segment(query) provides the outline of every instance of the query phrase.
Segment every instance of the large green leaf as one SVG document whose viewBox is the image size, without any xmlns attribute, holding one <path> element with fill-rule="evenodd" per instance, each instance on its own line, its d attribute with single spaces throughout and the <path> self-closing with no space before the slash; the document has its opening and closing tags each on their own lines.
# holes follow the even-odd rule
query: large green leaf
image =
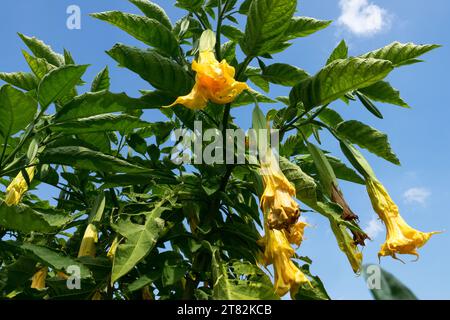
<svg viewBox="0 0 450 320">
<path fill-rule="evenodd" d="M 368 283 L 368 285 L 373 286 L 373 288 L 369 287 L 372 295 L 376 300 L 418 300 L 414 293 L 393 275 L 380 267 L 379 265 L 363 265 L 363 274 L 364 278 Z M 379 277 L 379 279 L 373 279 L 373 277 Z"/>
<path fill-rule="evenodd" d="M 9 85 L 5 85 L 0 88 L 0 135 L 6 138 L 19 132 L 20 130 L 24 130 L 27 125 L 33 120 L 37 110 L 37 101 L 30 96 L 17 89 L 16 89 Z"/>
<path fill-rule="evenodd" d="M 33 73 L 39 80 L 43 78 L 46 74 L 52 70 L 57 68 L 57 67 L 49 63 L 45 59 L 41 58 L 37 58 L 31 55 L 27 52 L 26 51 L 22 51 L 24 57 Z"/>
<path fill-rule="evenodd" d="M 24 42 L 37 58 L 41 58 L 46 60 L 49 63 L 53 65 L 58 67 L 64 65 L 64 57 L 59 54 L 54 52 L 51 47 L 46 44 L 40 40 L 34 37 L 29 37 L 20 33 L 18 34 Z"/>
<path fill-rule="evenodd" d="M 98 132 L 115 131 L 127 133 L 131 132 L 133 129 L 140 128 L 147 126 L 149 123 L 141 120 L 136 117 L 124 114 L 123 115 L 105 114 L 90 117 L 56 123 L 51 126 L 52 131 L 58 132 L 62 132 L 66 134 L 74 134 Z"/>
<path fill-rule="evenodd" d="M 328 20 L 324 21 L 325 20 L 318 20 L 313 18 L 307 17 L 293 17 L 288 28 L 286 32 L 286 37 L 289 39 L 297 38 L 301 37 L 305 37 L 323 29 L 330 25 L 332 21 Z"/>
<path fill-rule="evenodd" d="M 79 169 L 83 169 L 103 172 L 126 173 L 146 172 L 148 169 L 134 165 L 122 159 L 88 149 L 88 148 L 76 146 L 68 146 L 64 147 L 48 148 L 40 155 L 40 163 L 57 164 L 68 165 Z"/>
<path fill-rule="evenodd" d="M 305 283 L 301 285 L 299 289 L 295 295 L 295 300 L 331 300 L 321 280 L 318 276 L 313 276 L 309 270 L 310 266 L 309 264 L 304 264 L 301 268 L 302 272 L 309 276 L 310 280 L 310 283 Z"/>
<path fill-rule="evenodd" d="M 0 79 L 12 85 L 22 89 L 28 91 L 36 89 L 38 85 L 38 81 L 35 75 L 31 73 L 25 72 L 3 73 L 4 72 L 0 73 Z"/>
<path fill-rule="evenodd" d="M 293 88 L 290 93 L 290 100 L 292 105 L 296 105 L 299 102 L 303 102 L 306 109 L 310 109 L 314 107 L 327 104 L 343 96 L 350 91 L 369 86 L 386 77 L 393 69 L 393 65 L 389 61 L 374 59 L 349 58 L 337 60 L 326 66 L 314 76 L 302 81 Z"/>
<path fill-rule="evenodd" d="M 363 148 L 364 148 L 378 156 L 398 165 L 400 164 L 399 160 L 391 148 L 387 135 L 367 125 L 355 120 L 346 121 L 338 125 L 336 130 L 339 136 Z"/>
<path fill-rule="evenodd" d="M 155 19 L 169 29 L 172 29 L 171 21 L 165 12 L 160 6 L 155 3 L 154 3 L 149 0 L 128 0 L 137 7 L 149 18 Z"/>
<path fill-rule="evenodd" d="M 326 65 L 328 65 L 334 61 L 340 59 L 344 59 L 348 58 L 348 47 L 345 41 L 343 39 L 335 48 L 332 52 L 326 63 Z"/>
<path fill-rule="evenodd" d="M 44 110 L 52 103 L 62 98 L 71 92 L 80 80 L 82 75 L 84 74 L 88 66 L 89 65 L 74 66 L 76 65 L 67 65 L 53 70 L 45 76 L 42 79 L 39 85 L 38 92 L 38 96 L 41 107 Z"/>
<path fill-rule="evenodd" d="M 280 157 L 280 167 L 287 179 L 293 183 L 295 187 L 296 191 L 296 195 L 299 200 L 304 201 L 309 201 L 316 202 L 316 192 L 317 186 L 313 178 L 308 175 L 297 165 L 291 162 L 287 159 L 283 157 Z"/>
<path fill-rule="evenodd" d="M 128 220 L 120 220 L 116 226 L 117 232 L 126 238 L 126 241 L 118 246 L 114 259 L 111 278 L 111 283 L 113 283 L 126 274 L 148 254 L 154 247 L 164 227 L 164 221 L 160 217 L 162 213 L 169 209 L 163 206 L 165 201 L 161 201 L 151 212 L 146 213 L 145 224 L 135 224 Z"/>
<path fill-rule="evenodd" d="M 86 278 L 91 276 L 90 270 L 85 266 L 79 262 L 69 257 L 60 254 L 46 247 L 40 246 L 30 243 L 25 243 L 20 246 L 23 250 L 31 252 L 34 256 L 38 258 L 41 262 L 59 271 L 69 271 L 68 268 L 72 266 L 76 266 L 80 268 L 80 274 L 81 278 Z"/>
<path fill-rule="evenodd" d="M 124 93 L 113 93 L 105 90 L 97 92 L 89 92 L 76 97 L 69 103 L 65 105 L 62 109 L 57 112 L 56 117 L 56 121 L 59 122 L 89 117 L 101 114 L 117 112 L 129 112 L 134 110 L 141 109 L 148 104 L 142 100 L 129 97 Z"/>
<path fill-rule="evenodd" d="M 193 77 L 188 74 L 182 67 L 171 60 L 162 56 L 154 51 L 144 50 L 119 44 L 117 44 L 111 49 L 107 53 L 121 65 L 140 75 L 143 79 L 149 82 L 154 88 L 171 93 L 174 97 L 187 94 L 193 86 L 194 82 Z"/>
<path fill-rule="evenodd" d="M 365 88 L 359 89 L 359 91 L 369 98 L 373 100 L 385 103 L 396 105 L 403 107 L 409 108 L 409 106 L 400 96 L 400 92 L 392 87 L 389 82 L 379 81 L 370 86 Z"/>
<path fill-rule="evenodd" d="M 94 79 L 91 86 L 91 91 L 93 92 L 97 92 L 110 89 L 110 82 L 109 71 L 108 67 L 106 67 L 98 73 Z"/>
<path fill-rule="evenodd" d="M 408 43 L 404 44 L 399 42 L 395 42 L 387 46 L 368 53 L 361 56 L 361 57 L 366 58 L 371 58 L 382 59 L 386 60 L 391 61 L 394 66 L 397 67 L 414 63 L 419 62 L 416 58 L 436 48 L 441 47 L 438 45 L 417 45 L 413 43 Z"/>
<path fill-rule="evenodd" d="M 272 83 L 281 85 L 286 86 L 293 86 L 296 84 L 309 77 L 309 74 L 303 70 L 299 68 L 292 66 L 288 64 L 279 63 L 275 63 L 264 68 L 262 74 L 263 78 Z"/>
<path fill-rule="evenodd" d="M 24 204 L 20 204 L 16 206 L 7 206 L 4 202 L 0 206 L 0 226 L 5 228 L 27 233 L 31 232 L 50 233 L 56 232 L 71 222 L 73 218 L 67 215 L 62 212 L 51 209 L 33 208 Z"/>
<path fill-rule="evenodd" d="M 170 30 L 165 26 L 156 20 L 151 18 L 141 16 L 132 14 L 124 13 L 120 11 L 110 11 L 106 12 L 91 14 L 94 17 L 107 22 L 118 27 L 144 43 L 155 48 L 168 55 L 175 56 L 178 52 L 178 41 Z"/>
<path fill-rule="evenodd" d="M 258 56 L 269 52 L 275 47 L 285 40 L 285 33 L 291 24 L 291 20 L 296 9 L 297 4 L 297 0 L 254 0 L 251 4 L 249 11 L 244 37 L 241 42 L 242 51 L 249 56 Z"/>
<path fill-rule="evenodd" d="M 246 262 L 235 261 L 228 264 L 222 261 L 220 255 L 220 251 L 216 248 L 211 249 L 212 255 L 211 266 L 214 283 L 213 292 L 213 299 L 218 300 L 277 300 L 278 298 L 269 277 L 262 272 L 257 266 Z"/>
</svg>

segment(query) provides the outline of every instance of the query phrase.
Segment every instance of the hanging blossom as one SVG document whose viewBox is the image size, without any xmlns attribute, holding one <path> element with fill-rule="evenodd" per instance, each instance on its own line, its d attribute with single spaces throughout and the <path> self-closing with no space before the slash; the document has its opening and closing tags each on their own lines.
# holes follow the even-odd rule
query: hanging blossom
<svg viewBox="0 0 450 320">
<path fill-rule="evenodd" d="M 290 246 L 288 238 L 286 236 L 285 231 L 277 230 L 271 230 L 270 228 L 266 228 L 266 233 L 264 237 L 257 242 L 263 247 L 262 263 L 267 266 L 273 263 L 275 275 L 274 284 L 275 291 L 280 297 L 283 296 L 290 291 L 291 297 L 295 296 L 298 290 L 301 285 L 307 283 L 311 285 L 304 273 L 293 263 L 291 259 L 294 255 L 294 249 Z"/>
<path fill-rule="evenodd" d="M 81 243 L 79 250 L 78 257 L 88 256 L 93 257 L 95 257 L 96 251 L 96 244 L 98 241 L 98 232 L 96 226 L 93 224 L 89 223 L 86 229 L 83 237 Z"/>
<path fill-rule="evenodd" d="M 371 200 L 373 208 L 384 223 L 387 229 L 386 240 L 378 254 L 380 256 L 391 256 L 396 259 L 396 254 L 410 254 L 418 257 L 417 249 L 423 246 L 430 238 L 434 234 L 439 232 L 433 232 L 425 233 L 417 230 L 409 226 L 400 215 L 397 205 L 393 201 L 384 187 L 380 182 L 372 178 L 368 178 L 366 184 L 369 196 Z"/>
<path fill-rule="evenodd" d="M 268 213 L 267 218 L 268 225 L 272 229 L 289 229 L 290 226 L 295 224 L 300 215 L 300 210 L 298 205 L 294 198 L 296 191 L 294 187 L 284 175 L 279 166 L 278 162 L 273 153 L 269 148 L 268 150 L 261 160 L 261 173 L 265 187 L 263 195 L 261 197 L 260 205 L 263 212 Z"/>
<path fill-rule="evenodd" d="M 206 30 L 202 35 L 200 39 L 199 50 L 199 56 L 198 61 L 193 61 L 192 66 L 192 70 L 196 72 L 195 84 L 190 93 L 184 96 L 178 97 L 175 102 L 168 106 L 169 107 L 179 104 L 183 105 L 189 109 L 198 110 L 204 109 L 207 105 L 208 101 L 218 104 L 225 104 L 233 102 L 239 94 L 250 87 L 245 83 L 234 80 L 235 74 L 235 68 L 229 65 L 225 59 L 220 62 L 216 59 L 214 52 L 215 40 L 215 34 L 210 30 Z"/>
<path fill-rule="evenodd" d="M 32 279 L 31 288 L 38 290 L 44 290 L 46 286 L 46 279 L 48 272 L 48 266 L 47 268 L 46 266 L 41 268 L 33 275 Z"/>
<path fill-rule="evenodd" d="M 6 189 L 5 204 L 9 206 L 14 206 L 19 204 L 23 196 L 28 189 L 28 185 L 21 171 L 18 175 L 17 175 Z M 35 170 L 37 169 L 34 166 L 26 168 L 26 169 L 30 182 L 34 178 Z"/>
</svg>

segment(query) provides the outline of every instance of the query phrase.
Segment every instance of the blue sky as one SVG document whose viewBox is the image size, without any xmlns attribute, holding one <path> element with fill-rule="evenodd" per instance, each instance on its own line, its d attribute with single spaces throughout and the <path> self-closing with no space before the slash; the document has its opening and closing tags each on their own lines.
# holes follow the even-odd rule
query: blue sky
<svg viewBox="0 0 450 320">
<path fill-rule="evenodd" d="M 446 0 L 396 0 L 352 0 L 344 13 L 338 0 L 299 0 L 298 14 L 336 21 L 328 28 L 310 37 L 297 40 L 286 52 L 275 56 L 277 62 L 291 63 L 313 74 L 322 67 L 332 49 L 343 37 L 348 42 L 351 54 L 356 55 L 384 46 L 393 41 L 442 44 L 442 48 L 424 56 L 426 62 L 396 70 L 388 79 L 402 93 L 402 97 L 413 107 L 408 110 L 389 105 L 378 104 L 386 119 L 382 120 L 374 118 L 361 105 L 354 103 L 349 106 L 339 103 L 332 105 L 347 119 L 361 120 L 389 134 L 392 146 L 403 164 L 398 167 L 366 153 L 378 176 L 399 206 L 402 215 L 411 225 L 423 231 L 448 231 L 450 223 L 449 152 L 446 142 L 450 140 L 448 100 L 450 42 L 448 38 L 450 2 Z M 27 67 L 20 53 L 24 46 L 15 32 L 38 36 L 59 52 L 64 48 L 70 50 L 78 64 L 92 64 L 85 76 L 85 80 L 91 80 L 104 65 L 110 65 L 113 92 L 125 91 L 132 96 L 138 96 L 138 89 L 149 89 L 148 85 L 132 72 L 119 68 L 104 52 L 118 42 L 144 46 L 121 31 L 107 24 L 89 17 L 88 13 L 110 10 L 120 10 L 137 13 L 137 9 L 125 0 L 94 1 L 90 0 L 17 0 L 2 2 L 0 13 L 0 37 L 2 44 L 0 72 L 26 71 Z M 333 299 L 371 299 L 363 278 L 353 274 L 343 254 L 339 252 L 326 221 L 317 215 L 308 212 L 305 217 L 312 226 L 306 232 L 306 239 L 298 252 L 313 259 L 312 271 L 321 277 Z M 402 257 L 406 264 L 387 258 L 381 259 L 381 266 L 393 273 L 413 290 L 422 299 L 450 299 L 450 274 L 449 233 L 445 232 L 432 238 L 426 246 L 419 251 L 421 255 L 419 262 L 409 262 L 414 258 Z M 374 214 L 364 188 L 348 184 L 342 184 L 348 202 L 359 215 L 364 229 L 371 224 L 375 237 L 364 250 L 364 263 L 377 263 L 377 251 L 384 240 L 384 228 L 377 232 Z M 66 29 L 66 8 L 71 4 L 79 5 L 82 12 L 81 30 Z M 250 127 L 251 108 L 232 110 L 242 128 Z M 172 5 L 175 1 L 155 0 L 166 9 L 173 22 L 183 13 Z M 162 120 L 161 115 L 156 111 L 145 113 L 146 120 Z M 55 190 L 44 187 L 39 192 L 45 199 L 55 195 Z M 286 89 L 274 87 L 273 95 L 287 95 Z M 335 143 L 325 143 L 327 149 L 339 152 Z"/>
</svg>

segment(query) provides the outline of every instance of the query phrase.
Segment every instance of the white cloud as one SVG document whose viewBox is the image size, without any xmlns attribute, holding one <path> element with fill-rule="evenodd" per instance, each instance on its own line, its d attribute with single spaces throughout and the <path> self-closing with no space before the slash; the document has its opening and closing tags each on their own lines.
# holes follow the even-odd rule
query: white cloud
<svg viewBox="0 0 450 320">
<path fill-rule="evenodd" d="M 386 10 L 366 0 L 340 0 L 339 5 L 341 9 L 341 15 L 338 20 L 338 24 L 344 27 L 353 33 L 360 36 L 369 36 L 379 32 L 389 27 L 389 15 Z"/>
<path fill-rule="evenodd" d="M 417 203 L 415 204 L 425 205 L 427 200 L 431 195 L 430 191 L 424 188 L 411 188 L 404 192 L 403 196 L 405 203 L 412 204 Z"/>
<path fill-rule="evenodd" d="M 382 224 L 378 217 L 374 216 L 373 217 L 369 222 L 367 226 L 364 230 L 364 231 L 372 240 L 376 238 L 380 232 L 382 232 L 384 229 Z"/>
</svg>

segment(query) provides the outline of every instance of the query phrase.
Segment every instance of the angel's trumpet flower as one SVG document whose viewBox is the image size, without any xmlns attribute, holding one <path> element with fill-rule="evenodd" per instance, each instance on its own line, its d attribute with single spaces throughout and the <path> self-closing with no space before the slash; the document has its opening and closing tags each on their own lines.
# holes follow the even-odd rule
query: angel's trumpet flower
<svg viewBox="0 0 450 320">
<path fill-rule="evenodd" d="M 28 185 L 26 180 L 21 171 L 19 174 L 17 175 L 6 189 L 5 204 L 9 206 L 14 206 L 19 204 L 24 194 L 28 189 Z M 30 182 L 33 178 L 35 173 L 35 167 L 34 166 L 26 168 L 26 169 Z"/>
</svg>

